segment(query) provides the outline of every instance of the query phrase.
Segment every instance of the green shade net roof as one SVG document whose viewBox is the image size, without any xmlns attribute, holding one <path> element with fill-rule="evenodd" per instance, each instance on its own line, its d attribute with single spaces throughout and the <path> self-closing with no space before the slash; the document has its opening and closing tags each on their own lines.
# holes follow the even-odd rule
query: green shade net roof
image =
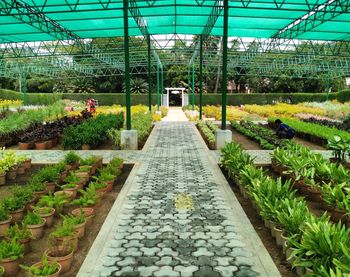
<svg viewBox="0 0 350 277">
<path fill-rule="evenodd" d="M 52 1 L 44 0 L 20 0 L 19 3 L 25 3 L 81 38 L 114 37 L 123 35 L 123 1 L 117 0 L 56 0 Z M 322 4 L 333 5 L 337 1 L 311 0 L 238 0 L 229 2 L 229 36 L 263 38 L 270 38 L 297 20 L 306 16 L 311 11 L 322 8 Z M 204 0 L 168 0 L 140 1 L 135 1 L 148 30 L 151 35 L 164 34 L 201 34 L 215 5 L 222 6 L 222 1 Z M 0 20 L 0 36 L 4 41 L 19 42 L 55 40 L 59 39 L 53 34 L 49 34 L 34 24 L 29 23 L 27 18 L 17 18 L 23 11 L 12 9 L 10 14 L 4 12 L 4 4 L 0 4 L 1 11 Z M 310 20 L 310 24 L 317 21 L 317 26 L 313 26 L 300 33 L 293 35 L 293 39 L 312 40 L 349 40 L 350 18 L 347 5 L 340 8 L 335 8 L 331 18 Z M 137 36 L 142 35 L 135 20 L 129 11 L 129 36 Z M 211 35 L 222 36 L 223 13 L 221 9 L 219 17 L 211 31 Z M 325 9 L 327 14 L 331 14 L 332 9 Z M 8 0 L 4 2 L 14 2 Z"/>
</svg>

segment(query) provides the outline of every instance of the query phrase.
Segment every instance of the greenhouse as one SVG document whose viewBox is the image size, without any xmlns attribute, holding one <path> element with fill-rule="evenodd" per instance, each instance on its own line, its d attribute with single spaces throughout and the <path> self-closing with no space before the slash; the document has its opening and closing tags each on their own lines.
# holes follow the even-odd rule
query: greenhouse
<svg viewBox="0 0 350 277">
<path fill-rule="evenodd" d="M 231 277 L 291 277 L 295 276 L 350 277 L 350 2 L 340 0 L 11 0 L 1 0 L 0 5 L 0 199 L 0 276 L 70 276 Z"/>
</svg>

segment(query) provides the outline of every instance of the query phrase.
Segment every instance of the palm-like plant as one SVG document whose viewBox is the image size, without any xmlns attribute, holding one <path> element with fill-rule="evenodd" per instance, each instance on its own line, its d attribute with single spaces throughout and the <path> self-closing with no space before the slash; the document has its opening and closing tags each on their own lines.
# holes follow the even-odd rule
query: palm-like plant
<svg viewBox="0 0 350 277">
<path fill-rule="evenodd" d="M 135 79 L 131 79 L 130 86 L 130 92 L 134 94 L 144 94 L 148 92 L 148 85 L 146 81 L 141 78 L 133 78 Z M 125 84 L 123 87 L 123 91 L 125 92 Z"/>
</svg>

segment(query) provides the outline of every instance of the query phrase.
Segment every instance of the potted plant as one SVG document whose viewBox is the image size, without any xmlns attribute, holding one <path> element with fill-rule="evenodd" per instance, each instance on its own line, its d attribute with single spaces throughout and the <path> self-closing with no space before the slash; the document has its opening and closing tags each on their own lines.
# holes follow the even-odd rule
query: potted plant
<svg viewBox="0 0 350 277">
<path fill-rule="evenodd" d="M 32 190 L 37 200 L 38 199 L 41 197 L 41 196 L 46 194 L 46 184 L 43 183 L 39 181 L 34 178 L 33 178 L 29 184 L 28 185 Z"/>
<path fill-rule="evenodd" d="M 23 218 L 25 204 L 22 198 L 18 198 L 14 196 L 10 196 L 10 197 L 5 198 L 2 203 L 5 208 L 9 213 L 12 217 L 12 223 L 15 223 L 22 220 Z"/>
<path fill-rule="evenodd" d="M 333 136 L 333 138 L 329 139 L 327 144 L 327 148 L 333 151 L 334 158 L 331 158 L 331 161 L 340 163 L 344 163 L 346 160 L 346 155 L 349 151 L 350 150 L 349 141 L 348 141 L 342 137 L 337 135 Z"/>
<path fill-rule="evenodd" d="M 41 239 L 43 237 L 45 224 L 46 221 L 37 214 L 32 212 L 30 212 L 25 216 L 23 221 L 23 225 L 27 226 L 28 229 L 31 233 L 31 238 L 35 240 Z"/>
<path fill-rule="evenodd" d="M 37 204 L 38 207 L 43 207 L 54 208 L 56 213 L 57 214 L 61 213 L 65 204 L 68 203 L 68 199 L 66 195 L 65 194 L 61 195 L 57 194 L 56 196 L 56 191 L 54 195 L 51 194 L 42 196 L 39 200 Z"/>
<path fill-rule="evenodd" d="M 85 233 L 86 218 L 85 217 L 83 214 L 81 214 L 77 216 L 69 215 L 63 216 L 63 224 L 70 224 L 74 226 L 74 228 L 78 233 L 78 238 L 80 238 L 84 237 Z"/>
<path fill-rule="evenodd" d="M 90 224 L 92 220 L 95 215 L 95 210 L 93 208 L 81 207 L 76 209 L 75 209 L 71 212 L 73 216 L 77 217 L 81 216 L 81 215 L 85 217 L 86 221 L 87 226 L 88 225 Z"/>
<path fill-rule="evenodd" d="M 64 190 L 62 191 L 67 191 L 71 192 L 71 199 L 75 199 L 77 195 L 78 188 L 76 184 L 72 183 L 68 183 L 68 184 L 63 185 L 60 187 Z"/>
<path fill-rule="evenodd" d="M 85 179 L 82 180 L 81 178 L 77 177 L 77 175 L 73 172 L 71 172 L 69 176 L 64 179 L 65 184 L 66 183 L 69 183 L 76 184 L 80 190 L 81 189 L 84 187 L 85 183 Z"/>
<path fill-rule="evenodd" d="M 101 169 L 99 172 L 99 176 L 95 176 L 93 177 L 96 181 L 100 183 L 104 183 L 107 185 L 106 190 L 108 192 L 112 191 L 114 182 L 116 177 L 116 176 L 105 170 Z"/>
<path fill-rule="evenodd" d="M 73 228 L 75 227 L 71 224 L 67 223 L 65 224 L 61 224 L 57 226 L 56 230 L 52 233 L 51 233 L 50 237 L 54 242 L 56 246 L 72 246 L 75 253 L 78 249 L 78 232 Z"/>
<path fill-rule="evenodd" d="M 67 169 L 70 170 L 76 169 L 79 165 L 80 160 L 80 156 L 75 153 L 76 152 L 70 151 L 65 156 L 64 161 L 67 165 Z"/>
<path fill-rule="evenodd" d="M 4 275 L 5 271 L 4 267 L 0 266 L 0 276 L 2 277 Z"/>
<path fill-rule="evenodd" d="M 0 164 L 0 185 L 5 185 L 6 183 L 6 176 L 8 169 L 8 167 L 4 164 Z"/>
<path fill-rule="evenodd" d="M 100 197 L 101 197 L 106 193 L 107 189 L 107 184 L 105 183 L 96 182 L 92 182 L 89 184 L 89 188 L 93 188 Z"/>
<path fill-rule="evenodd" d="M 9 241 L 4 240 L 0 242 L 0 266 L 2 266 L 5 270 L 5 272 L 4 276 L 16 276 L 20 268 L 19 267 L 19 258 L 23 258 L 24 251 L 23 246 L 15 240 Z"/>
<path fill-rule="evenodd" d="M 76 172 L 77 177 L 85 178 L 89 178 L 91 174 L 91 166 L 87 165 L 83 165 L 85 166 L 80 166 L 78 170 Z"/>
<path fill-rule="evenodd" d="M 30 252 L 30 244 L 31 234 L 29 230 L 28 230 L 26 226 L 24 226 L 21 228 L 16 224 L 12 226 L 8 228 L 8 229 L 5 233 L 5 238 L 9 241 L 15 240 L 18 241 L 22 246 L 23 244 L 24 253 L 26 253 Z"/>
<path fill-rule="evenodd" d="M 84 207 L 88 207 L 95 208 L 98 204 L 100 199 L 94 187 L 92 186 L 90 187 L 89 187 L 85 190 L 79 190 L 80 194 L 81 192 L 81 197 L 72 201 L 72 204 L 77 206 Z"/>
<path fill-rule="evenodd" d="M 69 271 L 70 270 L 73 259 L 73 252 L 74 252 L 72 247 L 64 246 L 57 246 L 47 249 L 43 254 L 47 257 L 48 261 L 55 261 L 61 265 L 61 272 L 59 273 L 63 274 Z"/>
<path fill-rule="evenodd" d="M 45 223 L 47 227 L 51 227 L 53 225 L 55 210 L 55 208 L 51 207 L 40 207 L 37 206 L 33 207 L 33 212 L 38 215 L 43 219 L 45 220 Z"/>
<path fill-rule="evenodd" d="M 10 226 L 12 218 L 8 213 L 6 209 L 2 206 L 4 205 L 0 205 L 0 237 L 4 236 L 4 235 Z"/>
<path fill-rule="evenodd" d="M 58 277 L 61 271 L 61 266 L 58 262 L 54 261 L 48 261 L 47 257 L 44 255 L 42 258 L 41 262 L 36 263 L 30 267 L 22 266 L 22 268 L 26 270 L 31 277 L 39 276 L 41 277 L 45 276 L 52 277 Z"/>
<path fill-rule="evenodd" d="M 12 196 L 16 198 L 22 199 L 22 200 L 25 204 L 25 209 L 28 210 L 31 204 L 33 204 L 35 201 L 35 197 L 32 189 L 28 186 L 20 186 L 16 185 L 11 188 Z"/>
<path fill-rule="evenodd" d="M 31 167 L 31 162 L 32 162 L 31 158 L 27 158 L 24 163 L 25 164 L 25 168 L 28 169 L 32 168 Z"/>
</svg>

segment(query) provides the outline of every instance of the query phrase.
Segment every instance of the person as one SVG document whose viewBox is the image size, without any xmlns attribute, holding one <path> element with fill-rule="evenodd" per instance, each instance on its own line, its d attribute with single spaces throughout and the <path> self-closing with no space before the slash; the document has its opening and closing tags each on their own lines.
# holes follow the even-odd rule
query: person
<svg viewBox="0 0 350 277">
<path fill-rule="evenodd" d="M 88 97 L 86 102 L 87 104 L 88 109 L 90 113 L 94 113 L 95 111 L 95 100 L 90 97 Z"/>
<path fill-rule="evenodd" d="M 292 139 L 295 135 L 295 131 L 291 127 L 284 123 L 279 119 L 277 119 L 276 118 L 275 123 L 278 127 L 276 133 L 277 136 L 282 139 Z"/>
</svg>

